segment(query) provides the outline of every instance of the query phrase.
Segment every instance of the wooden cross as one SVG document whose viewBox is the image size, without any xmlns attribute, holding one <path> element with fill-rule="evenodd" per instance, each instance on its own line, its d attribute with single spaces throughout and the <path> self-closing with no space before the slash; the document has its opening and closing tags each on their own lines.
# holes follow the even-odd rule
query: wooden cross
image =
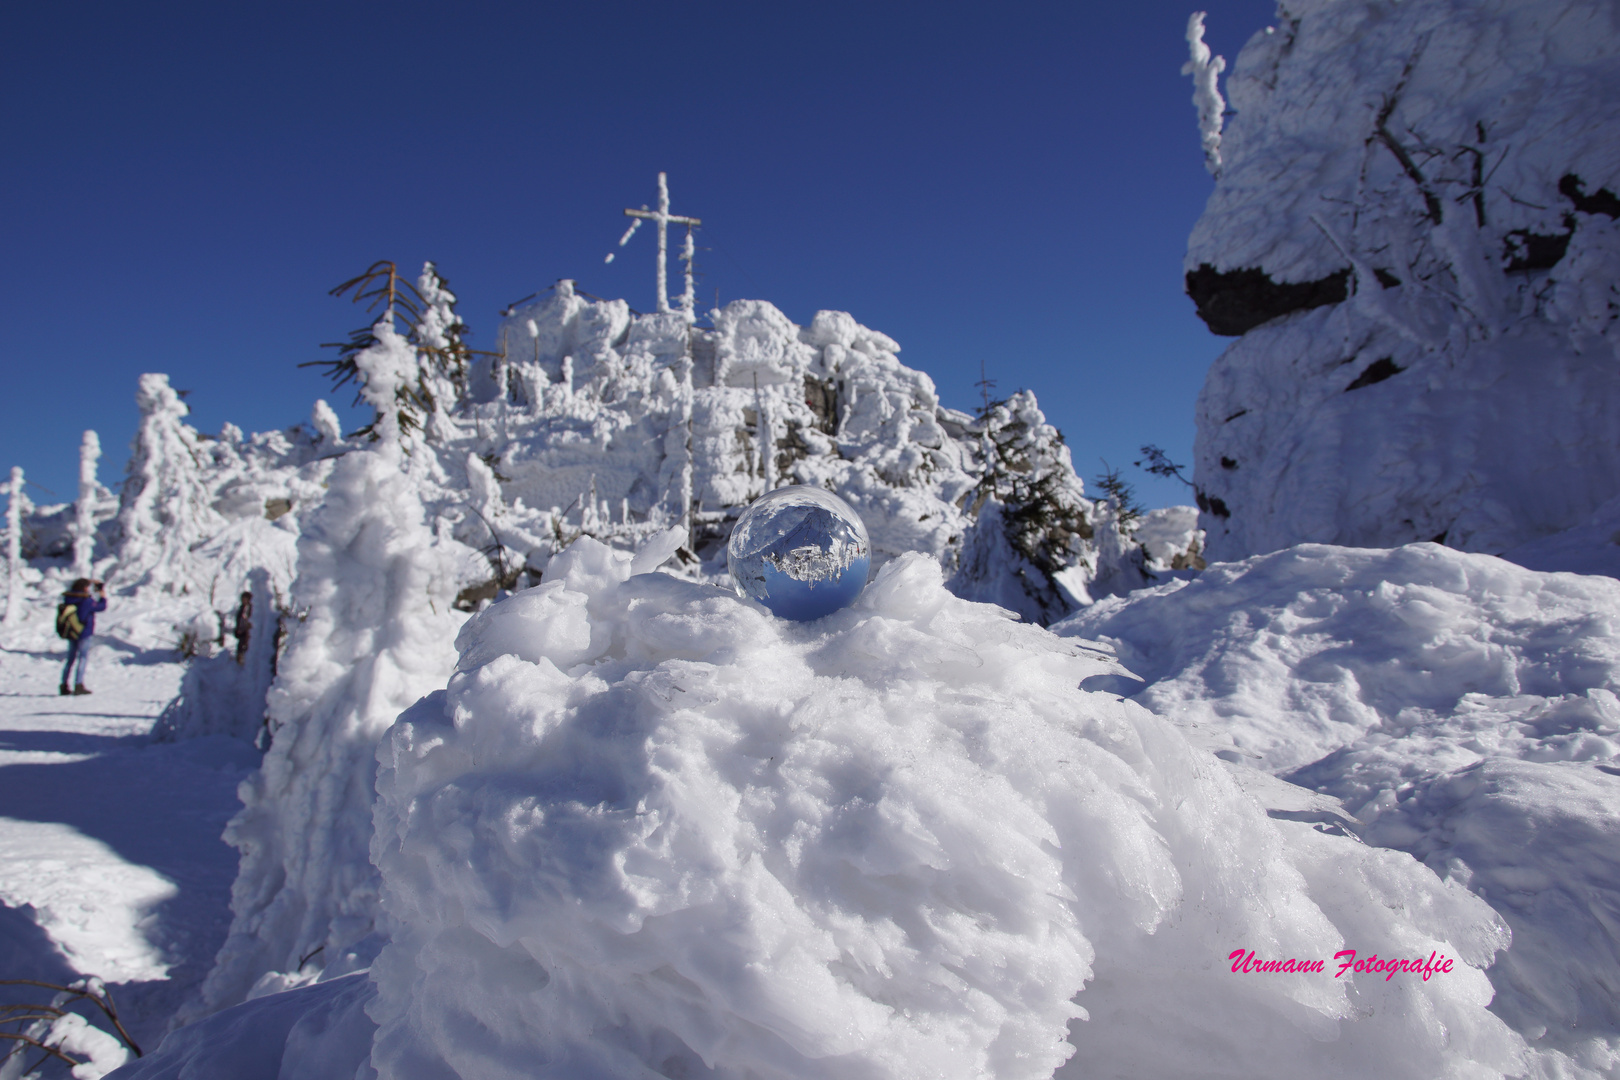
<svg viewBox="0 0 1620 1080">
<path fill-rule="evenodd" d="M 624 209 L 625 216 L 657 222 L 656 296 L 658 313 L 667 313 L 671 310 L 668 302 L 666 278 L 667 240 L 666 228 L 669 223 L 684 224 L 687 228 L 686 240 L 681 257 L 686 260 L 685 292 L 680 299 L 681 310 L 690 312 L 694 304 L 694 286 L 692 270 L 693 247 L 692 229 L 701 225 L 701 220 L 694 217 L 672 215 L 669 211 L 669 198 L 666 173 L 660 172 L 658 176 L 658 208 L 655 212 L 644 209 Z"/>
</svg>

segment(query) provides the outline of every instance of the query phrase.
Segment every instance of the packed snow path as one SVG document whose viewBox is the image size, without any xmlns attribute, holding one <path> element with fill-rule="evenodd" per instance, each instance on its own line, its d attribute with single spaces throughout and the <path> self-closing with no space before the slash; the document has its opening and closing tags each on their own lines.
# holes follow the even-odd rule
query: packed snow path
<svg viewBox="0 0 1620 1080">
<path fill-rule="evenodd" d="M 86 696 L 60 697 L 57 692 L 62 656 L 45 650 L 0 650 L 0 978 L 28 978 L 64 983 L 85 974 L 107 980 L 138 1042 L 155 1047 L 182 998 L 206 971 L 228 927 L 230 886 L 236 870 L 236 855 L 219 837 L 237 806 L 235 787 L 257 761 L 251 749 L 237 740 L 215 737 L 158 745 L 148 737 L 154 719 L 176 692 L 182 671 L 171 650 L 137 650 L 100 634 Z M 35 1000 L 40 993 L 8 987 L 6 1000 Z"/>
</svg>

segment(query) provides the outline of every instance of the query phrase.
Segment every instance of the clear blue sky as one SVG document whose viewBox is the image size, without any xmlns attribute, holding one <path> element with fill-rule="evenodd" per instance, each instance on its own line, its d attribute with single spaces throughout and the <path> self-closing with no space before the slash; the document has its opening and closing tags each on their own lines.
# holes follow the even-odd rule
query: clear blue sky
<svg viewBox="0 0 1620 1080">
<path fill-rule="evenodd" d="M 973 408 L 981 363 L 1000 391 L 1034 389 L 1090 484 L 1104 457 L 1136 480 L 1148 506 L 1189 501 L 1186 490 L 1129 468 L 1146 441 L 1190 460 L 1193 404 L 1209 362 L 1228 343 L 1206 332 L 1181 290 L 1185 238 L 1212 188 L 1199 149 L 1183 33 L 1191 3 L 766 2 L 391 3 L 13 5 L 0 18 L 0 187 L 2 468 L 17 464 L 60 498 L 72 498 L 80 431 L 97 428 L 104 444 L 103 481 L 120 479 L 137 415 L 132 401 L 139 372 L 168 372 L 207 433 L 229 420 L 252 432 L 300 422 L 328 385 L 306 362 L 362 320 L 326 290 L 382 257 L 413 268 L 433 258 L 458 292 L 477 347 L 493 342 L 497 309 L 562 277 L 646 311 L 652 304 L 652 235 L 644 228 L 611 266 L 602 261 L 625 227 L 621 209 L 653 201 L 656 171 L 669 171 L 676 211 L 700 216 L 700 299 L 769 299 L 801 324 L 820 308 L 843 309 L 902 343 L 902 360 L 931 374 L 948 406 Z M 1271 0 L 1207 0 L 1210 44 L 1231 61 L 1246 38 L 1272 20 Z"/>
</svg>

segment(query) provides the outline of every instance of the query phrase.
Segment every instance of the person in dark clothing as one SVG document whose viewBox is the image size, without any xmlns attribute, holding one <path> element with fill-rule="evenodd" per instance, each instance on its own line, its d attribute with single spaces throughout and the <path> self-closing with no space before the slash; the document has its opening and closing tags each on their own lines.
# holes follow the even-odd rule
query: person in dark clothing
<svg viewBox="0 0 1620 1080">
<path fill-rule="evenodd" d="M 59 689 L 61 695 L 92 693 L 84 684 L 90 641 L 94 633 L 95 615 L 107 609 L 103 582 L 81 577 L 73 582 L 70 591 L 63 595 L 63 604 L 72 604 L 76 610 L 78 620 L 82 628 L 76 636 L 69 639 L 69 650 Z M 70 691 L 69 684 L 73 672 L 77 663 L 77 676 Z"/>
</svg>

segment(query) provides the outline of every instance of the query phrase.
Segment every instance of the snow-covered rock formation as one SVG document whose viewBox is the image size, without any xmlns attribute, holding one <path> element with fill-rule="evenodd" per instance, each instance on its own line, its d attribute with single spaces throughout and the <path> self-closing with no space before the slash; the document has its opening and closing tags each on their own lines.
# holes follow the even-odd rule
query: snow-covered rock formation
<svg viewBox="0 0 1620 1080">
<path fill-rule="evenodd" d="M 1220 177 L 1188 244 L 1187 289 L 1214 332 L 1242 336 L 1213 365 L 1197 407 L 1196 475 L 1211 558 L 1229 559 L 1309 541 L 1383 547 L 1432 538 L 1465 550 L 1498 553 L 1578 525 L 1620 489 L 1620 158 L 1620 121 L 1612 107 L 1620 80 L 1620 12 L 1610 0 L 1283 0 L 1276 26 L 1255 36 L 1239 55 L 1226 85 L 1232 111 L 1220 140 Z"/>
<path fill-rule="evenodd" d="M 1620 918 L 1620 700 L 1620 584 L 1608 578 L 1531 572 L 1496 558 L 1421 544 L 1384 551 L 1309 545 L 1212 567 L 1197 579 L 1105 600 L 1055 628 L 1059 634 L 1104 640 L 1147 685 L 1133 696 L 1226 760 L 1249 786 L 1271 773 L 1330 797 L 1326 803 L 1282 808 L 1296 819 L 1352 831 L 1368 843 L 1410 853 L 1439 876 L 1471 890 L 1494 906 L 1511 931 L 1511 945 L 1488 972 L 1496 992 L 1491 1007 L 1546 1055 L 1546 1075 L 1612 1075 L 1620 1060 L 1620 949 L 1612 930 Z"/>
</svg>

